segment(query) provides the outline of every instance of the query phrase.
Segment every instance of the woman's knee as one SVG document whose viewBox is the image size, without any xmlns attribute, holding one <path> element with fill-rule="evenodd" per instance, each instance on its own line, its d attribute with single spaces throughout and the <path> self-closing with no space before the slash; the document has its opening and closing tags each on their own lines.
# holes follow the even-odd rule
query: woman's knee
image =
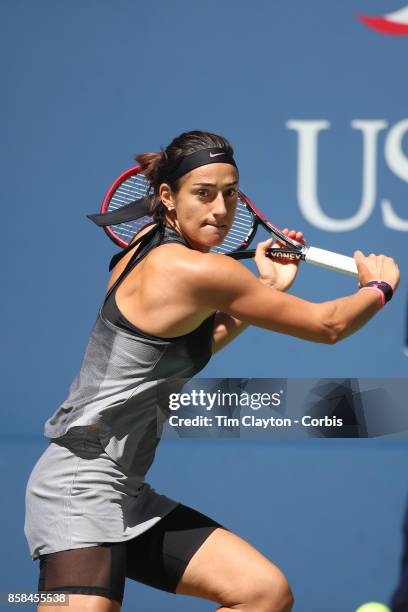
<svg viewBox="0 0 408 612">
<path fill-rule="evenodd" d="M 260 612 L 291 612 L 294 602 L 294 597 L 289 582 L 283 573 L 279 571 L 274 571 L 268 576 L 264 576 L 259 582 L 254 584 L 254 588 L 251 605 L 255 605 Z"/>
<path fill-rule="evenodd" d="M 289 612 L 293 604 L 293 596 L 287 580 L 283 573 L 266 557 L 240 537 L 224 529 L 215 529 L 191 559 L 177 587 L 177 593 L 196 596 L 215 601 L 222 606 L 221 610 L 253 610 L 257 612 Z"/>
<path fill-rule="evenodd" d="M 294 602 L 294 598 L 289 583 L 284 574 L 274 567 L 271 572 L 260 572 L 249 580 L 238 581 L 236 585 L 224 591 L 218 602 L 224 606 L 221 610 L 253 610 L 257 612 L 291 612 Z"/>
<path fill-rule="evenodd" d="M 275 586 L 276 600 L 277 608 L 276 612 L 289 612 L 292 610 L 294 603 L 294 597 L 289 583 L 286 577 L 282 573 L 282 577 Z"/>
</svg>

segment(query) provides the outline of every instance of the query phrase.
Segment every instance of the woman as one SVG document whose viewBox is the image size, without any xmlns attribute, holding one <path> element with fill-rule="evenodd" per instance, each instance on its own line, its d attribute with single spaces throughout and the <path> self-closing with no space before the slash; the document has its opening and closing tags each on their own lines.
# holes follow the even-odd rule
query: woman
<svg viewBox="0 0 408 612">
<path fill-rule="evenodd" d="M 25 530 L 32 557 L 40 559 L 40 592 L 70 592 L 69 610 L 118 611 L 121 605 L 125 576 L 170 592 L 192 595 L 218 602 L 220 611 L 240 610 L 285 612 L 292 609 L 293 600 L 288 582 L 279 569 L 252 546 L 209 517 L 155 492 L 143 479 L 153 459 L 163 419 L 163 409 L 170 382 L 195 375 L 205 365 L 213 352 L 219 350 L 251 324 L 315 342 L 333 343 L 356 331 L 376 313 L 398 284 L 399 272 L 392 258 L 356 253 L 361 289 L 353 295 L 317 305 L 284 293 L 296 278 L 297 264 L 270 260 L 265 254 L 272 240 L 259 243 L 255 259 L 259 279 L 238 262 L 208 250 L 221 244 L 233 221 L 237 199 L 238 173 L 230 144 L 221 136 L 199 131 L 181 134 L 163 152 L 137 156 L 154 191 L 150 208 L 157 222 L 141 230 L 131 247 L 116 258 L 106 297 L 97 318 L 80 372 L 71 387 L 69 397 L 46 423 L 45 432 L 51 442 L 33 470 L 27 488 L 27 509 Z M 285 230 L 286 234 L 301 242 L 302 233 Z M 367 282 L 379 280 L 384 282 L 367 287 Z"/>
</svg>

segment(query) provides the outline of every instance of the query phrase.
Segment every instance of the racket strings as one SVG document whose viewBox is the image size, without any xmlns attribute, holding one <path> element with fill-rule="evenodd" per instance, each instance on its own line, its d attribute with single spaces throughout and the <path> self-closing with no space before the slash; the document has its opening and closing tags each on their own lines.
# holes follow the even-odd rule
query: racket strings
<svg viewBox="0 0 408 612">
<path fill-rule="evenodd" d="M 223 243 L 218 247 L 211 250 L 225 254 L 243 247 L 254 229 L 255 221 L 254 215 L 250 212 L 244 202 L 239 198 L 233 225 Z M 111 197 L 106 212 L 110 212 L 119 209 L 133 201 L 141 198 L 147 195 L 151 190 L 149 182 L 143 174 L 138 173 L 129 177 L 119 185 Z M 112 229 L 117 236 L 128 244 L 135 234 L 153 218 L 147 215 L 141 218 L 131 221 L 115 225 Z"/>
<path fill-rule="evenodd" d="M 121 208 L 129 203 L 146 196 L 151 192 L 150 184 L 143 174 L 138 173 L 129 177 L 118 186 L 111 198 L 106 212 L 110 212 Z M 138 219 L 116 225 L 113 228 L 114 233 L 122 240 L 128 243 L 140 229 L 152 220 L 152 216 L 146 215 Z"/>
</svg>

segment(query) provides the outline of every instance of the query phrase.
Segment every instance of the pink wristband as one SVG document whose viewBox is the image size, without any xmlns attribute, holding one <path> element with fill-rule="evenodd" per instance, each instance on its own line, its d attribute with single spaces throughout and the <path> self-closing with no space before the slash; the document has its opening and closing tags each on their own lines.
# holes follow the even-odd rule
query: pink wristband
<svg viewBox="0 0 408 612">
<path fill-rule="evenodd" d="M 385 296 L 382 290 L 374 286 L 369 286 L 367 287 L 363 287 L 358 291 L 369 290 L 376 291 L 379 296 L 380 296 L 382 308 L 385 304 Z"/>
</svg>

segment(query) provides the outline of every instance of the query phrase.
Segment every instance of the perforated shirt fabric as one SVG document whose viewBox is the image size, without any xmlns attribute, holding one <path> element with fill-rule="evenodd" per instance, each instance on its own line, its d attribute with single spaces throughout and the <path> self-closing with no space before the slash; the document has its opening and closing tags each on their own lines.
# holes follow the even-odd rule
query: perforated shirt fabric
<svg viewBox="0 0 408 612">
<path fill-rule="evenodd" d="M 126 541 L 146 531 L 180 503 L 156 492 L 145 480 L 145 475 L 152 463 L 164 424 L 169 415 L 168 394 L 180 390 L 184 382 L 199 372 L 210 360 L 214 314 L 189 334 L 167 339 L 146 334 L 125 320 L 112 322 L 106 316 L 104 306 L 121 282 L 152 249 L 167 243 L 178 243 L 189 246 L 182 236 L 168 227 L 149 232 L 129 261 L 125 269 L 111 288 L 99 310 L 80 369 L 71 386 L 67 398 L 46 422 L 44 432 L 50 443 L 34 467 L 27 484 L 25 532 L 32 558 L 57 551 L 93 546 L 100 543 Z"/>
</svg>

